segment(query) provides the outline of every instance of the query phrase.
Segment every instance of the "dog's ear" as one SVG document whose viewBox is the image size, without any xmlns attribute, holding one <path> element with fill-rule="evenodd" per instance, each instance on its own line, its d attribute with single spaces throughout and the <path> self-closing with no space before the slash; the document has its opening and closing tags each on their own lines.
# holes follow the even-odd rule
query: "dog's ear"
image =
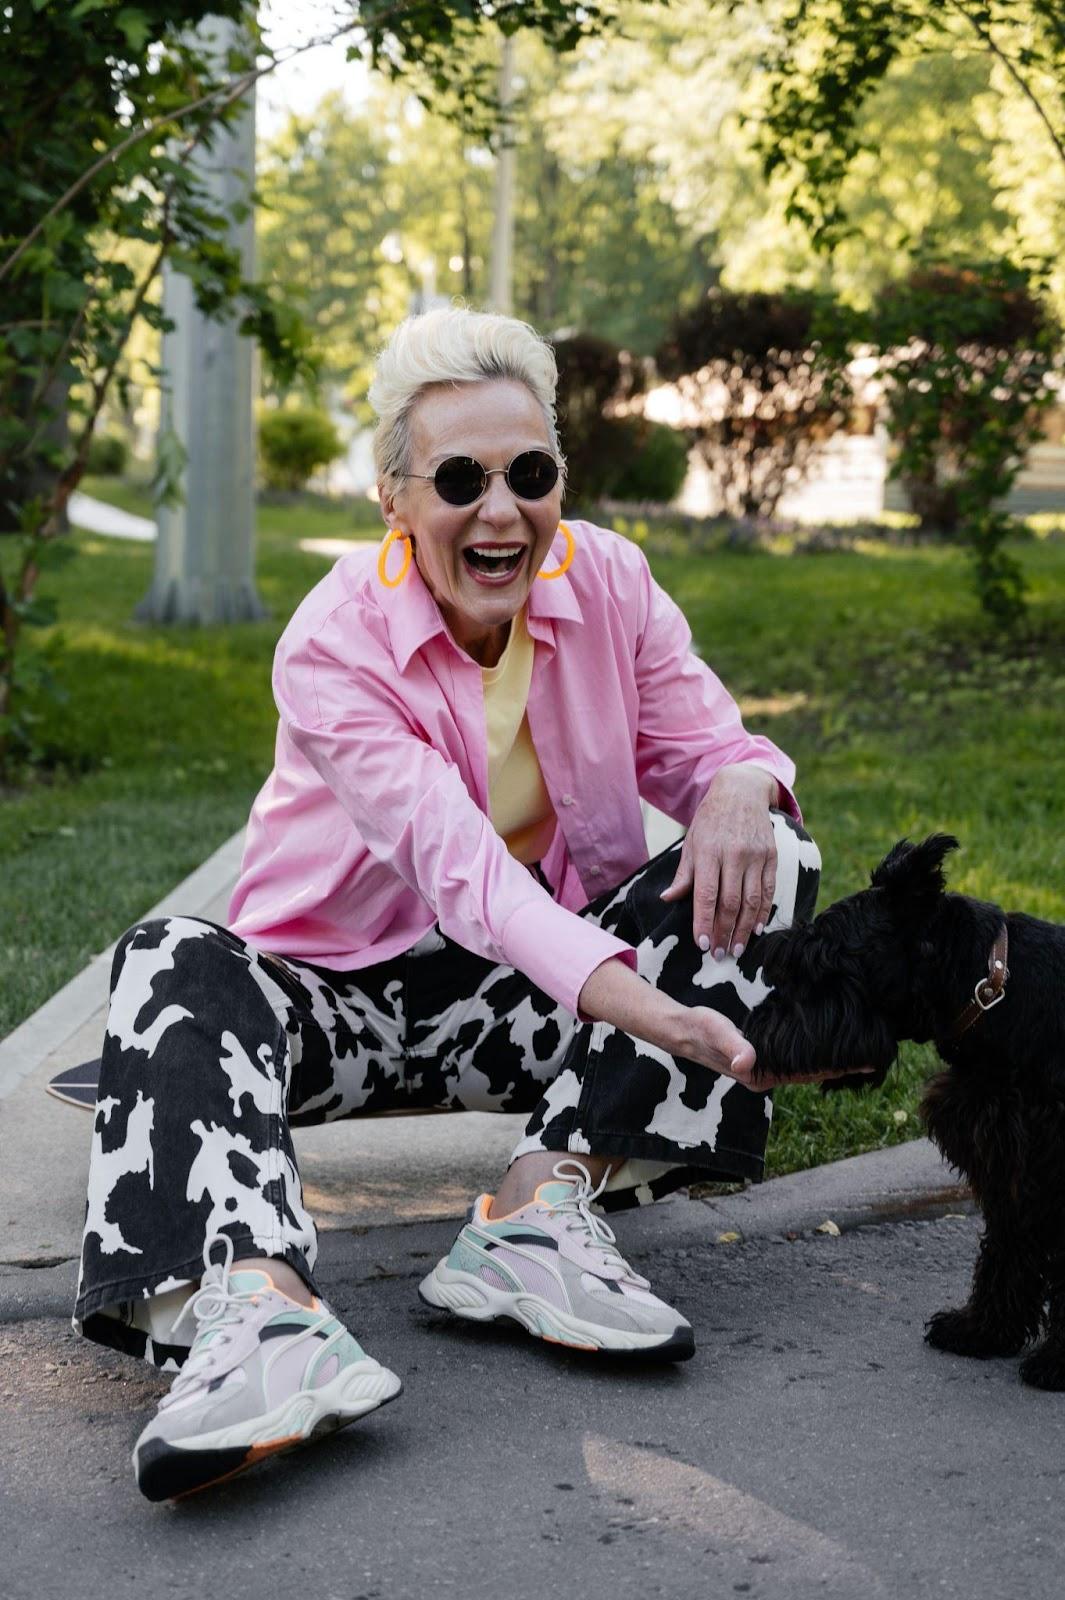
<svg viewBox="0 0 1065 1600">
<path fill-rule="evenodd" d="M 871 876 L 872 887 L 883 889 L 896 898 L 920 905 L 926 904 L 940 896 L 945 890 L 943 863 L 946 856 L 960 845 L 953 835 L 936 833 L 917 844 L 903 838 L 897 842 L 890 852 L 874 870 Z"/>
</svg>

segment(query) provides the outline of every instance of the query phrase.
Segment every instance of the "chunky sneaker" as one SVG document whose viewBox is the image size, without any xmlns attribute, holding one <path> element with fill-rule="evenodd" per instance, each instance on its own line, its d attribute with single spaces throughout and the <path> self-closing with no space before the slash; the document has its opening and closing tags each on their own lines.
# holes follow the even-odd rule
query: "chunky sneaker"
<svg viewBox="0 0 1065 1600">
<path fill-rule="evenodd" d="M 695 1350 L 690 1323 L 649 1291 L 649 1285 L 622 1257 L 610 1227 L 589 1209 L 607 1183 L 593 1187 L 587 1170 L 579 1161 L 566 1159 L 554 1168 L 555 1180 L 540 1184 L 532 1201 L 504 1218 L 488 1219 L 491 1196 L 481 1195 L 449 1253 L 422 1282 L 418 1293 L 427 1304 L 479 1322 L 510 1316 L 538 1338 L 574 1348 L 675 1360 L 688 1359 Z"/>
<path fill-rule="evenodd" d="M 233 1245 L 229 1237 L 220 1234 L 205 1247 L 206 1274 L 174 1325 L 191 1313 L 199 1324 L 188 1358 L 133 1450 L 133 1466 L 139 1487 L 150 1501 L 178 1498 L 226 1479 L 272 1454 L 285 1451 L 356 1420 L 401 1393 L 400 1378 L 366 1354 L 322 1300 L 307 1308 L 280 1291 L 262 1269 L 232 1271 Z M 214 1243 L 225 1245 L 225 1262 L 212 1265 L 209 1254 Z"/>
</svg>

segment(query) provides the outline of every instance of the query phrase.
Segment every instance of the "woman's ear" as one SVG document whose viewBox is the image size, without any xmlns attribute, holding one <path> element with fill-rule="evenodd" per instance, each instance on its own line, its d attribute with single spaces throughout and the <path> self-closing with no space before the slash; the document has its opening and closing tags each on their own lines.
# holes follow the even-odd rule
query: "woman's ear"
<svg viewBox="0 0 1065 1600">
<path fill-rule="evenodd" d="M 394 490 L 389 488 L 382 482 L 378 480 L 377 487 L 379 505 L 383 520 L 388 527 L 393 526 L 396 519 L 394 499 Z"/>
</svg>

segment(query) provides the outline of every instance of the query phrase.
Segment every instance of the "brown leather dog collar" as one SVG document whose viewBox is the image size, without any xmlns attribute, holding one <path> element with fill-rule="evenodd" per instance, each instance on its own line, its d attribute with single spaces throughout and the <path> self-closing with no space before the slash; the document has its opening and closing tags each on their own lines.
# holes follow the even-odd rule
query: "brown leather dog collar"
<svg viewBox="0 0 1065 1600">
<path fill-rule="evenodd" d="M 1007 965 L 1008 947 L 1007 927 L 1004 923 L 993 945 L 988 964 L 988 976 L 980 979 L 975 986 L 973 998 L 955 1021 L 949 1037 L 955 1040 L 966 1032 L 979 1018 L 1005 998 L 1005 985 L 1009 974 Z"/>
</svg>

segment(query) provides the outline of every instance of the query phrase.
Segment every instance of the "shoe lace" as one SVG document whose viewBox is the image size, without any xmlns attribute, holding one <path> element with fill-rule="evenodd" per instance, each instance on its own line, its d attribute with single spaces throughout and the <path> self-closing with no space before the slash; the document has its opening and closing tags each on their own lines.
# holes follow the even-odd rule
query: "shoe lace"
<svg viewBox="0 0 1065 1600">
<path fill-rule="evenodd" d="M 617 1246 L 615 1233 L 604 1220 L 591 1211 L 591 1207 L 604 1191 L 610 1175 L 608 1170 L 597 1185 L 593 1185 L 588 1171 L 579 1160 L 568 1158 L 554 1165 L 553 1175 L 560 1180 L 571 1183 L 573 1187 L 568 1195 L 551 1203 L 550 1211 L 567 1217 L 565 1231 L 584 1232 L 586 1247 L 600 1255 L 605 1268 L 619 1272 L 639 1285 L 645 1283 L 627 1262 Z"/>
<path fill-rule="evenodd" d="M 254 1297 L 247 1292 L 239 1293 L 230 1288 L 230 1278 L 234 1253 L 233 1242 L 227 1235 L 217 1234 L 207 1240 L 203 1255 L 205 1270 L 199 1289 L 186 1303 L 173 1323 L 174 1332 L 191 1313 L 198 1325 L 189 1354 L 168 1393 L 160 1402 L 161 1409 L 195 1387 L 206 1384 L 225 1367 L 226 1350 L 234 1341 L 234 1330 Z M 216 1244 L 222 1244 L 224 1255 L 220 1264 L 211 1260 Z"/>
</svg>

